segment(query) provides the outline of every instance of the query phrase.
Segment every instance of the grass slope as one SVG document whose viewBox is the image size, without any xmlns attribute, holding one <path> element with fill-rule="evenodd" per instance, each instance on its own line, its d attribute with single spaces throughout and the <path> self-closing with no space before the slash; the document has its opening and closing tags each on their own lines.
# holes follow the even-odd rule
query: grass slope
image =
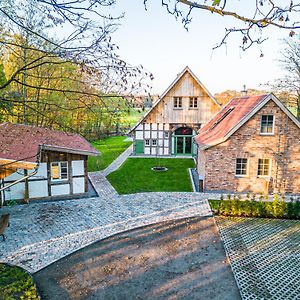
<svg viewBox="0 0 300 300">
<path fill-rule="evenodd" d="M 88 170 L 89 172 L 101 170 L 105 169 L 111 163 L 124 151 L 130 146 L 132 142 L 125 142 L 123 141 L 127 138 L 123 136 L 118 136 L 114 137 L 111 137 L 100 140 L 95 141 L 90 144 L 94 145 L 92 146 L 101 152 L 101 156 L 95 157 L 90 156 L 88 160 Z"/>
<path fill-rule="evenodd" d="M 126 194 L 142 192 L 176 191 L 184 191 L 191 192 L 192 188 L 188 172 L 188 168 L 194 168 L 195 166 L 193 159 L 178 159 L 174 158 L 166 159 L 160 159 L 161 166 L 167 167 L 169 170 L 165 172 L 156 172 L 151 170 L 151 168 L 158 165 L 158 159 L 154 158 L 128 158 L 125 162 L 118 170 L 108 175 L 108 180 L 120 194 Z"/>
</svg>

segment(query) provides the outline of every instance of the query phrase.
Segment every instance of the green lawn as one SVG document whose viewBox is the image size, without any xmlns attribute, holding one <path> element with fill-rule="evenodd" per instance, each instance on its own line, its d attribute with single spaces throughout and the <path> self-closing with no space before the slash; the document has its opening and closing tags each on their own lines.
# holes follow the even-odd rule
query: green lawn
<svg viewBox="0 0 300 300">
<path fill-rule="evenodd" d="M 0 299 L 10 300 L 15 299 L 39 299 L 36 289 L 35 285 L 31 277 L 25 271 L 18 267 L 11 266 L 1 263 L 0 266 Z"/>
<path fill-rule="evenodd" d="M 168 159 L 164 158 L 160 159 L 160 165 L 168 168 L 168 171 L 164 172 L 156 172 L 151 170 L 151 168 L 158 165 L 158 159 L 154 158 L 128 158 L 122 166 L 116 171 L 108 175 L 108 179 L 120 195 L 121 194 L 126 194 L 142 192 L 177 191 L 184 191 L 191 192 L 192 188 L 188 172 L 188 168 L 195 168 L 194 159 L 182 159 L 170 158 Z"/>
<path fill-rule="evenodd" d="M 95 157 L 90 156 L 88 160 L 88 172 L 102 170 L 104 169 L 112 162 L 124 151 L 130 146 L 132 142 L 125 142 L 123 141 L 127 138 L 123 136 L 118 136 L 114 137 L 111 137 L 100 140 L 95 141 L 91 143 L 95 148 L 101 152 L 101 156 Z"/>
</svg>

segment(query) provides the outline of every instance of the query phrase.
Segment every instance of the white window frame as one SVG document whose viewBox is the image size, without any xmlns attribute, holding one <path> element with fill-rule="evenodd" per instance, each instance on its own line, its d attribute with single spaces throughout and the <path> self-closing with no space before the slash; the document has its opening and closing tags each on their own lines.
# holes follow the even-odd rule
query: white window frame
<svg viewBox="0 0 300 300">
<path fill-rule="evenodd" d="M 272 167 L 271 168 L 272 162 L 273 161 L 269 158 L 259 158 L 257 164 L 257 177 L 262 178 L 267 178 L 271 177 L 271 173 Z M 269 162 L 268 175 L 259 175 L 259 161 L 261 160 L 269 160 Z"/>
<path fill-rule="evenodd" d="M 249 158 L 244 158 L 246 157 L 242 158 L 238 157 L 237 159 L 236 157 L 235 166 L 235 176 L 238 177 L 248 177 L 249 165 Z M 237 174 L 237 160 L 240 159 L 245 159 L 247 160 L 246 165 L 246 174 Z"/>
<path fill-rule="evenodd" d="M 50 167 L 51 182 L 52 181 L 67 181 L 69 178 L 69 170 L 68 161 L 59 161 L 57 162 L 51 162 Z M 59 178 L 53 178 L 53 174 L 52 170 L 53 164 L 58 164 L 59 176 Z M 61 169 L 61 167 L 62 169 L 61 164 L 64 163 L 66 164 L 67 174 L 67 178 L 62 178 Z"/>
<path fill-rule="evenodd" d="M 198 97 L 190 97 L 189 100 L 189 109 L 197 109 L 198 107 Z M 191 105 L 192 103 L 192 107 Z M 195 105 L 196 103 L 196 107 Z"/>
<path fill-rule="evenodd" d="M 151 142 L 152 147 L 153 146 L 157 146 L 157 139 L 152 139 Z"/>
<path fill-rule="evenodd" d="M 145 146 L 150 146 L 150 139 L 145 139 Z"/>
<path fill-rule="evenodd" d="M 266 135 L 266 136 L 270 135 L 274 135 L 275 121 L 275 115 L 271 114 L 263 114 L 265 115 L 261 115 L 260 124 L 260 135 Z M 272 132 L 262 132 L 262 120 L 264 116 L 271 116 L 273 117 Z"/>
<path fill-rule="evenodd" d="M 173 97 L 173 105 L 175 109 L 182 109 L 183 105 L 182 101 L 182 97 Z"/>
</svg>

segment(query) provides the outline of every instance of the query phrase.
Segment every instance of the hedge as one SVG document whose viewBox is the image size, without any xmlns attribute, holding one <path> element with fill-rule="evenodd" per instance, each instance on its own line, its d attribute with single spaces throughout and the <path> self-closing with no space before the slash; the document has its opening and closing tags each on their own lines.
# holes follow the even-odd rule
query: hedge
<svg viewBox="0 0 300 300">
<path fill-rule="evenodd" d="M 232 200 L 209 200 L 210 205 L 215 215 L 231 216 L 240 217 L 247 217 L 270 218 L 278 218 L 293 219 L 300 220 L 300 201 L 290 202 L 286 203 L 283 198 L 279 200 L 278 196 L 275 195 L 273 201 L 249 200 L 234 199 Z"/>
</svg>

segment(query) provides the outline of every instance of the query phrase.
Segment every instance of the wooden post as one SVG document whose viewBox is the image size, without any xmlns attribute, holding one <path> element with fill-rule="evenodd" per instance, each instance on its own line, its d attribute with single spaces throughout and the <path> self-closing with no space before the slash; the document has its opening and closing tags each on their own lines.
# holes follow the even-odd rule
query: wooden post
<svg viewBox="0 0 300 300">
<path fill-rule="evenodd" d="M 24 197 L 24 201 L 25 203 L 29 203 L 29 185 L 28 178 L 26 178 L 25 181 L 25 186 Z M 24 176 L 27 176 L 28 174 L 28 170 L 24 170 Z"/>
<path fill-rule="evenodd" d="M 70 189 L 70 193 L 72 196 L 73 192 L 73 180 L 72 163 L 72 155 L 69 153 L 67 153 L 67 157 L 68 169 L 68 178 Z"/>
</svg>

